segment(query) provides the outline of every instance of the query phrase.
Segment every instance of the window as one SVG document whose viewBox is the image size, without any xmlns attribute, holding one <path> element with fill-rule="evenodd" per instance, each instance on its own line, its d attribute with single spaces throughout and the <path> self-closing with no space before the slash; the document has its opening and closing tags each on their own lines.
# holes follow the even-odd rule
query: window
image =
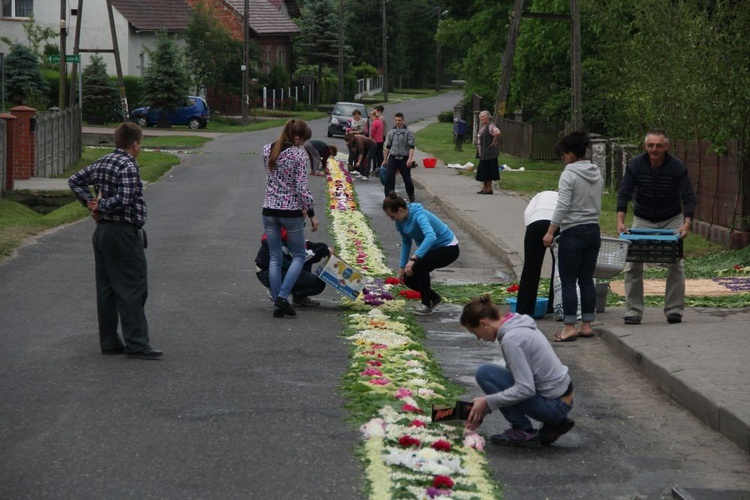
<svg viewBox="0 0 750 500">
<path fill-rule="evenodd" d="M 33 16 L 33 0 L 1 0 L 2 11 L 1 13 L 2 17 L 20 17 L 27 18 Z"/>
</svg>

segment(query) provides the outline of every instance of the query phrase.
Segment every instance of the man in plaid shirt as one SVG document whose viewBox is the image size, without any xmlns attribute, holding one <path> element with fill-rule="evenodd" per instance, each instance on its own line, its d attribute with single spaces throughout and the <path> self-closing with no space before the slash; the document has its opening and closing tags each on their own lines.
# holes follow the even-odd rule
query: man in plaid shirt
<svg viewBox="0 0 750 500">
<path fill-rule="evenodd" d="M 150 346 L 147 322 L 144 309 L 148 293 L 147 282 L 147 267 L 145 254 L 146 236 L 141 227 L 145 224 L 147 211 L 142 192 L 143 188 L 136 160 L 141 150 L 142 130 L 133 123 L 123 123 L 114 131 L 116 149 L 70 177 L 68 183 L 81 203 L 87 207 L 96 223 L 93 239 L 95 262 L 99 335 L 102 354 L 125 354 L 130 357 L 142 359 L 157 359 L 163 355 L 162 351 L 155 350 Z M 118 317 L 122 327 L 122 340 L 117 332 Z M 94 196 L 91 192 L 90 185 L 94 188 Z"/>
</svg>

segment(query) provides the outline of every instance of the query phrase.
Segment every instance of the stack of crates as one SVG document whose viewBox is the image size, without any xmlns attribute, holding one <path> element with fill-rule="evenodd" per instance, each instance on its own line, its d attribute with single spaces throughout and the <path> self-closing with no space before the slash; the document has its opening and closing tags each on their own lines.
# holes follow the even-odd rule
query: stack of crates
<svg viewBox="0 0 750 500">
<path fill-rule="evenodd" d="M 677 231 L 670 229 L 630 228 L 627 233 L 623 233 L 620 237 L 631 242 L 627 255 L 627 262 L 670 263 L 674 263 L 683 258 L 683 242 Z"/>
</svg>

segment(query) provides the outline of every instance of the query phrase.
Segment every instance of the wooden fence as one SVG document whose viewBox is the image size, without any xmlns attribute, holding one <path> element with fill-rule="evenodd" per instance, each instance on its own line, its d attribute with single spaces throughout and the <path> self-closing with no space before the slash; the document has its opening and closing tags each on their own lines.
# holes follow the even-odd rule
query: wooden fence
<svg viewBox="0 0 750 500">
<path fill-rule="evenodd" d="M 497 125 L 501 132 L 501 151 L 508 154 L 524 159 L 553 161 L 559 159 L 554 150 L 555 145 L 565 129 L 565 125 L 557 124 L 532 124 L 506 119 L 500 119 Z"/>
<path fill-rule="evenodd" d="M 685 163 L 697 194 L 697 205 L 695 215 L 694 231 L 707 239 L 735 249 L 750 245 L 750 165 L 745 165 L 743 172 L 740 166 L 739 148 L 737 141 L 731 141 L 726 144 L 727 152 L 720 155 L 710 151 L 710 143 L 706 142 L 674 140 L 670 152 Z M 642 146 L 630 144 L 618 144 L 616 139 L 611 139 L 609 151 L 612 180 L 611 188 L 618 189 L 627 161 L 633 157 L 642 153 Z"/>
<path fill-rule="evenodd" d="M 36 114 L 35 136 L 36 140 L 35 153 L 35 165 L 34 176 L 50 178 L 61 174 L 81 157 L 82 149 L 82 134 L 81 111 L 80 107 L 75 106 L 60 112 L 45 112 Z"/>
</svg>

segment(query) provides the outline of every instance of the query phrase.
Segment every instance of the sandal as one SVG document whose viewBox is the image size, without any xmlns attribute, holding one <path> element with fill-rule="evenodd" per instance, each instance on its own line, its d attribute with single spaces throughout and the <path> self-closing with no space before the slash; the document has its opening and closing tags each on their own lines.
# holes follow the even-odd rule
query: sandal
<svg viewBox="0 0 750 500">
<path fill-rule="evenodd" d="M 562 331 L 558 331 L 554 336 L 554 342 L 569 342 L 576 341 L 578 336 L 578 335 L 567 337 L 562 337 Z"/>
<path fill-rule="evenodd" d="M 577 334 L 578 337 L 587 338 L 592 338 L 596 336 L 596 333 L 592 331 L 590 332 L 586 332 L 578 331 Z"/>
</svg>

